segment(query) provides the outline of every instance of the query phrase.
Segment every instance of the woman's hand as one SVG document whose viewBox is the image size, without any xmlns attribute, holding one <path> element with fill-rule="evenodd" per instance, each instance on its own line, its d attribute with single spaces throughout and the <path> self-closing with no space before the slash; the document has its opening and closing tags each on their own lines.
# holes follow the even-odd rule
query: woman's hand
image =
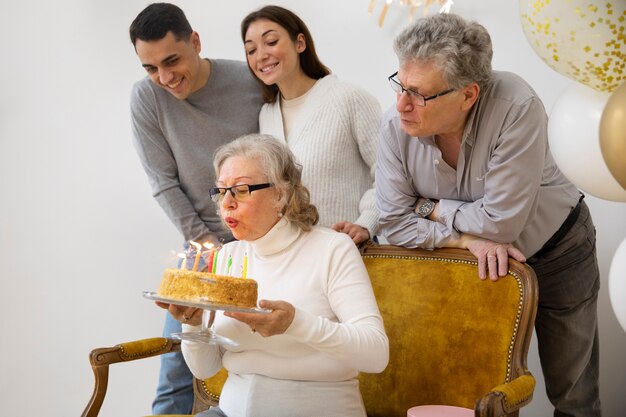
<svg viewBox="0 0 626 417">
<path fill-rule="evenodd" d="M 192 325 L 196 326 L 201 324 L 202 320 L 202 309 L 191 307 L 187 307 L 164 303 L 158 301 L 154 302 L 160 307 L 168 310 L 173 317 L 180 322 L 184 324 Z"/>
<path fill-rule="evenodd" d="M 508 260 L 509 256 L 520 262 L 525 262 L 526 258 L 521 251 L 509 243 L 500 243 L 484 239 L 469 235 L 464 235 L 462 238 L 465 247 L 477 258 L 478 262 L 479 277 L 483 280 L 488 276 L 493 281 L 497 281 L 499 277 L 504 276 L 508 273 Z"/>
<path fill-rule="evenodd" d="M 367 241 L 370 237 L 369 231 L 361 226 L 346 221 L 342 221 L 334 224 L 330 227 L 334 230 L 339 232 L 348 234 L 352 239 L 355 244 L 358 245 L 363 242 Z"/>
<path fill-rule="evenodd" d="M 225 312 L 224 316 L 230 317 L 246 324 L 251 328 L 252 332 L 256 332 L 265 337 L 282 334 L 286 331 L 293 321 L 295 314 L 295 309 L 293 305 L 285 301 L 275 300 L 277 301 L 263 300 L 259 300 L 259 307 L 272 310 L 270 314 L 260 313 Z"/>
</svg>

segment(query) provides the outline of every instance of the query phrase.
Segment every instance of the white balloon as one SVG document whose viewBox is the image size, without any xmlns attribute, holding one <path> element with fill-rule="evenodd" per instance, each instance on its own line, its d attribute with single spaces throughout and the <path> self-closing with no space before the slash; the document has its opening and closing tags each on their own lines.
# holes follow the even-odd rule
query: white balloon
<svg viewBox="0 0 626 417">
<path fill-rule="evenodd" d="M 626 190 L 620 186 L 608 169 L 601 152 L 599 137 L 599 129 L 602 112 L 611 94 L 594 90 L 581 84 L 573 83 L 560 95 L 551 112 L 548 125 L 548 135 L 551 152 L 558 166 L 565 176 L 580 189 L 587 193 L 606 200 L 622 202 L 626 202 Z"/>
<path fill-rule="evenodd" d="M 609 294 L 611 303 L 616 316 L 623 329 L 626 331 L 626 239 L 624 239 L 616 251 L 612 260 L 609 275 Z"/>
</svg>

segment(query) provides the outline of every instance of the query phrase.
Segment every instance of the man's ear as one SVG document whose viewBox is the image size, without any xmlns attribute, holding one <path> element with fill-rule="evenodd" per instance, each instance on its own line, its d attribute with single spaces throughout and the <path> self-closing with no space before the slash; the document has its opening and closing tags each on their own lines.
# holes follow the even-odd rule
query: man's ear
<svg viewBox="0 0 626 417">
<path fill-rule="evenodd" d="M 466 111 L 470 109 L 474 104 L 478 98 L 480 91 L 480 87 L 477 83 L 473 82 L 462 88 L 462 92 L 464 96 L 464 99 L 462 103 L 462 110 Z"/>
<path fill-rule="evenodd" d="M 201 43 L 199 35 L 196 31 L 193 31 L 191 35 L 190 36 L 190 41 L 193 45 L 196 52 L 197 53 L 199 54 L 201 51 Z"/>
</svg>

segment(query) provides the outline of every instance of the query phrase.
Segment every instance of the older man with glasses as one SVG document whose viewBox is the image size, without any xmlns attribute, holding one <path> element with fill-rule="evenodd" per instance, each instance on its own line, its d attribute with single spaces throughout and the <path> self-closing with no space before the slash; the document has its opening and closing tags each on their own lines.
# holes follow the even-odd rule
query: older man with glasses
<svg viewBox="0 0 626 417">
<path fill-rule="evenodd" d="M 479 278 L 495 280 L 507 273 L 509 256 L 529 263 L 535 270 L 539 283 L 539 308 L 536 324 L 539 352 L 549 398 L 555 407 L 554 416 L 599 416 L 597 305 L 599 278 L 595 247 L 595 229 L 587 207 L 579 191 L 560 172 L 549 151 L 547 137 L 547 117 L 543 105 L 531 87 L 519 77 L 511 73 L 491 71 L 492 47 L 490 37 L 484 27 L 451 14 L 442 14 L 420 19 L 396 38 L 394 46 L 399 60 L 399 71 L 388 78 L 398 102 L 383 117 L 376 172 L 377 205 L 380 211 L 380 232 L 391 244 L 422 248 L 455 247 L 467 248 L 477 257 Z"/>
</svg>

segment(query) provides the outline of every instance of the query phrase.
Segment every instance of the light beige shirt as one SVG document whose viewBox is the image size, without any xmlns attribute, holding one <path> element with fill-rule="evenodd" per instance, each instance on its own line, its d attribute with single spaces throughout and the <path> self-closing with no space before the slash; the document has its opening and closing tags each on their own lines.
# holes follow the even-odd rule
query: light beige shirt
<svg viewBox="0 0 626 417">
<path fill-rule="evenodd" d="M 298 117 L 305 105 L 308 97 L 313 89 L 312 87 L 304 94 L 299 97 L 292 99 L 288 100 L 280 97 L 280 108 L 282 116 L 283 122 L 283 127 L 285 139 L 289 137 L 289 133 Z"/>
<path fill-rule="evenodd" d="M 376 171 L 377 206 L 380 212 L 380 232 L 390 243 L 403 246 L 429 248 L 444 247 L 450 238 L 458 238 L 462 232 L 499 242 L 512 243 L 528 257 L 536 253 L 559 228 L 578 201 L 579 192 L 558 169 L 549 151 L 547 133 L 547 117 L 542 103 L 530 86 L 519 77 L 511 73 L 493 72 L 493 85 L 484 91 L 469 115 L 457 163 L 457 170 L 445 163 L 433 137 L 411 137 L 401 129 L 395 105 L 383 116 Z M 440 216 L 445 220 L 444 224 L 421 218 L 413 212 L 418 197 L 423 197 L 440 200 Z"/>
</svg>

